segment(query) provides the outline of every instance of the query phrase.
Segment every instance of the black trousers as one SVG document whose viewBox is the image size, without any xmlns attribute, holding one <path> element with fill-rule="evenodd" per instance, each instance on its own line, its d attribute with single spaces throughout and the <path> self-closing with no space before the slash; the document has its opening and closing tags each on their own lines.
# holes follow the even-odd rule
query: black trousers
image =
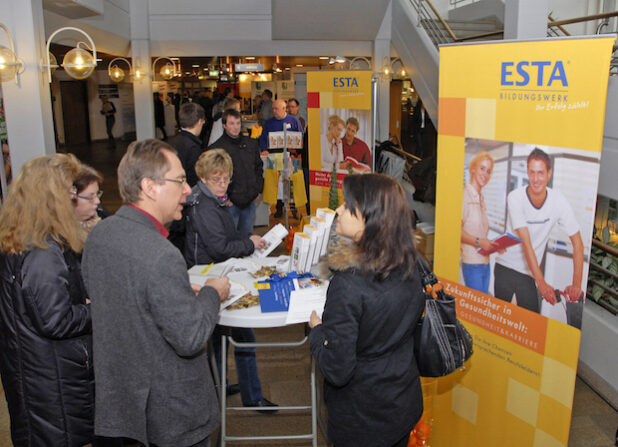
<svg viewBox="0 0 618 447">
<path fill-rule="evenodd" d="M 510 303 L 514 294 L 516 295 L 517 305 L 537 313 L 539 313 L 540 309 L 539 295 L 537 289 L 534 279 L 530 276 L 496 263 L 494 269 L 494 296 Z"/>
</svg>

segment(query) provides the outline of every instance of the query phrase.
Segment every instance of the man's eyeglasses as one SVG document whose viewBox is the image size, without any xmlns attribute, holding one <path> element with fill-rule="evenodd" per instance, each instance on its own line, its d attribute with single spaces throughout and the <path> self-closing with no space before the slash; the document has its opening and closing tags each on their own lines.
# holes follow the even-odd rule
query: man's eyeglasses
<svg viewBox="0 0 618 447">
<path fill-rule="evenodd" d="M 184 186 L 187 182 L 187 181 L 186 177 L 182 177 L 177 179 L 165 178 L 157 178 L 154 180 L 161 181 L 165 181 L 177 183 Z"/>
<path fill-rule="evenodd" d="M 228 184 L 231 182 L 231 178 L 227 177 L 220 178 L 218 177 L 212 177 L 208 178 L 208 181 L 213 183 L 214 184 L 220 184 L 225 185 L 223 184 Z"/>
<path fill-rule="evenodd" d="M 103 194 L 103 192 L 104 191 L 100 190 L 98 192 L 89 196 L 85 196 L 77 194 L 75 194 L 76 197 L 92 202 L 97 198 L 101 198 Z"/>
</svg>

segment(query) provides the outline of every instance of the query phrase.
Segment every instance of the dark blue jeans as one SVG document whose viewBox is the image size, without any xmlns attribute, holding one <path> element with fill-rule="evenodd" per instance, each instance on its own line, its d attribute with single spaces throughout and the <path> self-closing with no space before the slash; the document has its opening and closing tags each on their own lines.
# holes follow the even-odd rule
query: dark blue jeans
<svg viewBox="0 0 618 447">
<path fill-rule="evenodd" d="M 261 384 L 258 374 L 256 354 L 255 348 L 245 348 L 235 347 L 234 355 L 235 359 L 238 381 L 243 405 L 248 405 L 256 403 L 263 399 Z M 254 330 L 250 328 L 231 328 L 217 325 L 213 333 L 213 345 L 215 352 L 218 370 L 221 378 L 221 338 L 222 334 L 226 334 L 231 335 L 234 340 L 238 342 L 256 342 Z"/>
<path fill-rule="evenodd" d="M 462 272 L 464 277 L 464 281 L 466 286 L 486 294 L 489 294 L 490 272 L 490 264 L 470 264 L 462 263 Z"/>
<path fill-rule="evenodd" d="M 238 231 L 242 233 L 251 235 L 253 232 L 254 223 L 256 211 L 256 204 L 252 201 L 250 205 L 243 209 L 239 208 L 235 205 L 232 205 L 229 210 L 233 217 L 235 225 Z"/>
</svg>

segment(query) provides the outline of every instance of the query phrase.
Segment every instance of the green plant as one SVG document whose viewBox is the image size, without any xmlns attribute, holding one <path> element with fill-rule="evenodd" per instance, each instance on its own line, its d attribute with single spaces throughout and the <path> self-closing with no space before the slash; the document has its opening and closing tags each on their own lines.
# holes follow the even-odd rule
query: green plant
<svg viewBox="0 0 618 447">
<path fill-rule="evenodd" d="M 339 206 L 339 196 L 337 184 L 337 170 L 336 165 L 334 162 L 331 173 L 330 185 L 329 196 L 329 209 L 336 210 Z"/>
</svg>

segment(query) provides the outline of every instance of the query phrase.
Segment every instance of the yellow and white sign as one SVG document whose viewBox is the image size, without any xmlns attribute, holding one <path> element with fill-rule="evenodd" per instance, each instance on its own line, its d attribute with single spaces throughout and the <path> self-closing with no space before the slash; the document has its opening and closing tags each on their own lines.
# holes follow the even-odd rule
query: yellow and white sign
<svg viewBox="0 0 618 447">
<path fill-rule="evenodd" d="M 506 42 L 446 46 L 440 48 L 440 78 L 435 253 L 435 271 L 458 302 L 458 315 L 475 339 L 475 353 L 464 370 L 439 380 L 433 410 L 432 446 L 515 446 L 554 447 L 567 446 L 579 348 L 582 301 L 578 294 L 585 289 L 594 215 L 610 59 L 614 37 Z M 491 241 L 499 237 L 510 238 L 515 245 L 499 247 Z"/>
</svg>

